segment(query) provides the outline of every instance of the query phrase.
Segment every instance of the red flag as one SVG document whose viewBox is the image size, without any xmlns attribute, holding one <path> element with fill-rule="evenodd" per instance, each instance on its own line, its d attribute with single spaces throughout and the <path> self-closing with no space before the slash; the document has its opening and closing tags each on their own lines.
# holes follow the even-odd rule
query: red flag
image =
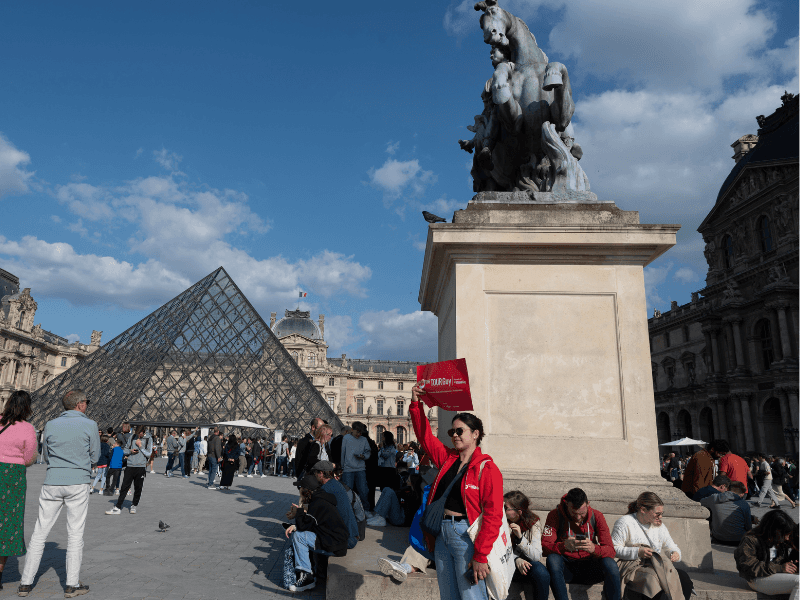
<svg viewBox="0 0 800 600">
<path fill-rule="evenodd" d="M 423 388 L 425 394 L 420 397 L 429 406 L 439 406 L 446 410 L 460 412 L 474 410 L 470 391 L 466 360 L 464 358 L 417 366 L 417 381 L 419 386 Z"/>
</svg>

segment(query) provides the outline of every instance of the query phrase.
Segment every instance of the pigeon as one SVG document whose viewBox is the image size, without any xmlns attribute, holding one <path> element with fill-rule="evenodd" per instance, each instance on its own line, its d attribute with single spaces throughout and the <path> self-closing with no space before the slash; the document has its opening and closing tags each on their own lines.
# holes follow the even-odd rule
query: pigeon
<svg viewBox="0 0 800 600">
<path fill-rule="evenodd" d="M 158 525 L 160 532 L 165 532 L 167 528 L 171 527 L 169 526 L 171 525 L 167 524 L 160 520 Z"/>
<path fill-rule="evenodd" d="M 445 219 L 427 211 L 422 210 L 422 213 L 425 220 L 429 223 L 435 223 L 439 222 L 446 223 L 446 219 Z"/>
</svg>

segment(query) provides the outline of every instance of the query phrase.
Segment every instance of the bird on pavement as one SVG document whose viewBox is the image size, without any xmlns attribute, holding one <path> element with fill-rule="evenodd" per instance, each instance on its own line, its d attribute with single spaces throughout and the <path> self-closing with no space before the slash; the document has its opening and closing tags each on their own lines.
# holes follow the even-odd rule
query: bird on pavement
<svg viewBox="0 0 800 600">
<path fill-rule="evenodd" d="M 160 532 L 165 532 L 167 528 L 171 527 L 169 526 L 171 525 L 167 524 L 160 520 L 158 525 L 159 527 Z"/>
<path fill-rule="evenodd" d="M 446 223 L 446 219 L 445 219 L 427 211 L 422 210 L 422 213 L 425 220 L 429 223 L 435 223 L 439 222 Z"/>
</svg>

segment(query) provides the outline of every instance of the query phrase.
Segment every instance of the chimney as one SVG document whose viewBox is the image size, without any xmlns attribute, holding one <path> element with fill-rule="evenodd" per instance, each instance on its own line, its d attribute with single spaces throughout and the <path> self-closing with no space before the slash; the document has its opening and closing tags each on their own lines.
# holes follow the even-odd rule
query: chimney
<svg viewBox="0 0 800 600">
<path fill-rule="evenodd" d="M 734 149 L 734 154 L 732 158 L 738 163 L 740 159 L 744 157 L 758 142 L 758 137 L 752 134 L 748 134 L 741 137 L 730 146 Z"/>
</svg>

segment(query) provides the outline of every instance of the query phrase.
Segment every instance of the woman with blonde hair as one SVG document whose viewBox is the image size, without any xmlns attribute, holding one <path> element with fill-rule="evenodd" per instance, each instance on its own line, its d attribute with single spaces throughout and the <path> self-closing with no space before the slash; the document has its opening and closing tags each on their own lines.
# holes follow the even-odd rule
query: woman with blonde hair
<svg viewBox="0 0 800 600">
<path fill-rule="evenodd" d="M 520 491 L 511 491 L 503 495 L 505 514 L 512 533 L 511 538 L 517 572 L 533 585 L 533 600 L 547 600 L 549 592 L 550 575 L 545 565 L 540 562 L 542 555 L 542 547 L 541 542 L 543 527 L 542 522 L 538 516 L 530 510 L 530 502 L 528 497 Z"/>
<path fill-rule="evenodd" d="M 315 441 L 309 444 L 306 454 L 307 459 L 305 465 L 302 465 L 302 471 L 306 473 L 311 473 L 315 464 L 320 461 L 329 461 L 328 451 L 328 444 L 332 436 L 332 427 L 326 423 L 318 426 L 314 433 L 314 437 Z"/>
<path fill-rule="evenodd" d="M 664 594 L 664 584 L 668 584 L 673 600 L 679 600 L 681 592 L 685 600 L 690 600 L 692 594 L 693 584 L 686 572 L 670 566 L 681 559 L 681 551 L 672 539 L 667 528 L 662 522 L 664 511 L 664 503 L 654 492 L 642 492 L 637 499 L 628 505 L 628 513 L 616 521 L 611 534 L 616 553 L 616 557 L 620 562 L 620 570 L 623 584 L 647 598 L 660 599 Z M 626 561 L 639 561 L 638 567 L 632 564 L 626 566 Z M 662 576 L 656 569 L 656 565 L 662 565 Z M 669 575 L 673 568 L 678 578 Z"/>
</svg>

